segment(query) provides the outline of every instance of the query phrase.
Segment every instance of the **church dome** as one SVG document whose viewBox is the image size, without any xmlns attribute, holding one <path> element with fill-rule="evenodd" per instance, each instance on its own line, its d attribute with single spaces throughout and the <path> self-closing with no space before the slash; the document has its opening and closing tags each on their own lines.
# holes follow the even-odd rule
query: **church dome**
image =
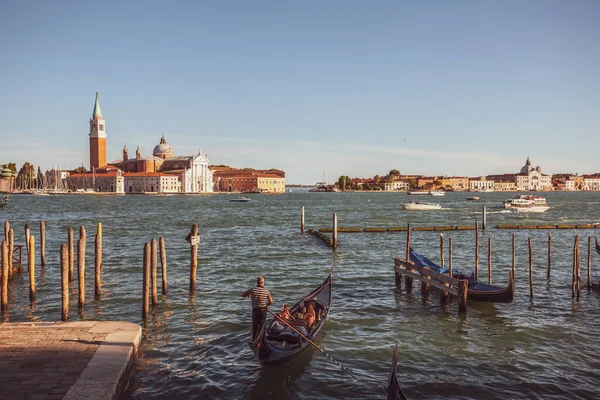
<svg viewBox="0 0 600 400">
<path fill-rule="evenodd" d="M 154 148 L 153 153 L 154 156 L 162 158 L 168 158 L 172 156 L 172 148 L 167 144 L 165 139 L 163 135 L 159 144 Z"/>
<path fill-rule="evenodd" d="M 520 173 L 523 174 L 528 174 L 535 169 L 531 166 L 531 163 L 528 157 L 524 166 L 521 168 Z"/>
</svg>

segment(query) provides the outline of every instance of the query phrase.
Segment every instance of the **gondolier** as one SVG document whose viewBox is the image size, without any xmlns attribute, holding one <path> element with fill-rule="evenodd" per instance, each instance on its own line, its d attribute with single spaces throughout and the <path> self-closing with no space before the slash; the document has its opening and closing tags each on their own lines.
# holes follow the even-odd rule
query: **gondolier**
<svg viewBox="0 0 600 400">
<path fill-rule="evenodd" d="M 264 278 L 260 275 L 257 279 L 257 285 L 241 294 L 242 297 L 248 297 L 251 299 L 252 311 L 252 337 L 253 341 L 259 333 L 266 319 L 267 311 L 267 307 L 273 303 L 270 291 L 264 287 Z"/>
</svg>

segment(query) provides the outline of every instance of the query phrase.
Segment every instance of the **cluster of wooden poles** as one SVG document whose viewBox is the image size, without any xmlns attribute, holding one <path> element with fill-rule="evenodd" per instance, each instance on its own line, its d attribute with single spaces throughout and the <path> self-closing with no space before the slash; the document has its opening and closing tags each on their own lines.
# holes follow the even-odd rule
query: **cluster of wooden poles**
<svg viewBox="0 0 600 400">
<path fill-rule="evenodd" d="M 168 290 L 167 266 L 165 245 L 164 238 L 160 237 L 157 244 L 156 238 L 144 244 L 143 255 L 143 284 L 142 307 L 142 319 L 147 320 L 150 302 L 154 308 L 158 305 L 157 280 L 158 248 L 160 247 L 161 270 L 162 280 L 162 295 L 166 295 Z M 193 224 L 191 231 L 188 237 L 191 246 L 190 255 L 190 293 L 194 293 L 196 288 L 196 282 L 198 262 L 197 258 L 199 242 L 198 224 Z M 198 238 L 198 242 L 193 240 L 194 237 Z"/>
<path fill-rule="evenodd" d="M 75 252 L 73 228 L 68 227 L 68 244 L 62 244 L 60 249 L 62 305 L 61 316 L 61 321 L 67 321 L 69 317 L 69 282 L 73 282 L 75 277 L 74 267 L 75 263 Z M 2 243 L 2 259 L 1 278 L 2 282 L 1 305 L 1 310 L 5 312 L 8 308 L 8 282 L 13 279 L 14 274 L 21 271 L 21 265 L 15 270 L 13 265 L 15 248 L 14 239 L 14 231 L 6 220 L 4 224 L 5 238 Z M 78 290 L 78 306 L 81 311 L 85 305 L 85 269 L 86 235 L 85 227 L 81 226 L 79 230 L 79 238 L 77 242 L 77 268 Z M 25 224 L 25 237 L 29 284 L 29 296 L 32 303 L 36 298 L 35 265 L 35 237 L 30 232 L 29 226 Z M 102 248 L 102 225 L 98 222 L 95 240 L 95 295 L 97 299 L 101 292 Z M 43 220 L 40 224 L 40 263 L 42 268 L 46 266 L 45 231 L 45 223 Z"/>
</svg>

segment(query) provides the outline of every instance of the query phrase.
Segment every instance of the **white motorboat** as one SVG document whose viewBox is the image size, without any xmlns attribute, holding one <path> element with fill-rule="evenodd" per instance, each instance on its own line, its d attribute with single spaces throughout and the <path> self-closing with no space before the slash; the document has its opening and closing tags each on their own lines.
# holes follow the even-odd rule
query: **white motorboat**
<svg viewBox="0 0 600 400">
<path fill-rule="evenodd" d="M 423 190 L 417 190 L 413 191 L 408 191 L 407 194 L 410 195 L 429 195 L 430 193 L 429 191 Z"/>
<path fill-rule="evenodd" d="M 432 190 L 428 193 L 431 195 L 436 196 L 443 196 L 445 195 L 445 191 L 437 190 Z"/>
<path fill-rule="evenodd" d="M 480 198 L 479 196 L 470 196 L 472 197 L 468 197 L 467 200 L 473 201 L 477 201 L 481 199 Z"/>
<path fill-rule="evenodd" d="M 401 204 L 404 210 L 418 211 L 435 210 L 439 210 L 441 209 L 441 205 L 433 203 L 421 202 L 414 202 L 410 202 Z"/>
<path fill-rule="evenodd" d="M 546 211 L 550 208 L 547 204 L 546 199 L 540 196 L 524 195 L 518 195 L 513 198 L 504 201 L 504 205 L 506 209 L 519 213 L 524 212 L 530 212 L 541 213 Z"/>
</svg>

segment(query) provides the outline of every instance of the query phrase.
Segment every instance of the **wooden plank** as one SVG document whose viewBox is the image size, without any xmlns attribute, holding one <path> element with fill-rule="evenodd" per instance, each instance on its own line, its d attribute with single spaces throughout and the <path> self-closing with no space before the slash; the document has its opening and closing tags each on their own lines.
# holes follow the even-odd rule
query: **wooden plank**
<svg viewBox="0 0 600 400">
<path fill-rule="evenodd" d="M 408 270 L 400 266 L 401 267 L 395 267 L 395 272 L 408 276 L 408 277 L 422 281 L 423 283 L 427 283 L 435 287 L 440 290 L 449 292 L 451 294 L 457 296 L 458 294 L 458 288 L 459 280 L 454 278 L 450 278 L 449 276 L 436 273 L 436 272 L 426 269 L 426 271 Z M 445 286 L 444 283 L 455 284 L 454 286 Z M 439 278 L 445 278 L 443 281 Z M 426 276 L 430 276 L 430 278 L 426 278 Z M 437 275 L 434 277 L 433 275 Z"/>
</svg>

